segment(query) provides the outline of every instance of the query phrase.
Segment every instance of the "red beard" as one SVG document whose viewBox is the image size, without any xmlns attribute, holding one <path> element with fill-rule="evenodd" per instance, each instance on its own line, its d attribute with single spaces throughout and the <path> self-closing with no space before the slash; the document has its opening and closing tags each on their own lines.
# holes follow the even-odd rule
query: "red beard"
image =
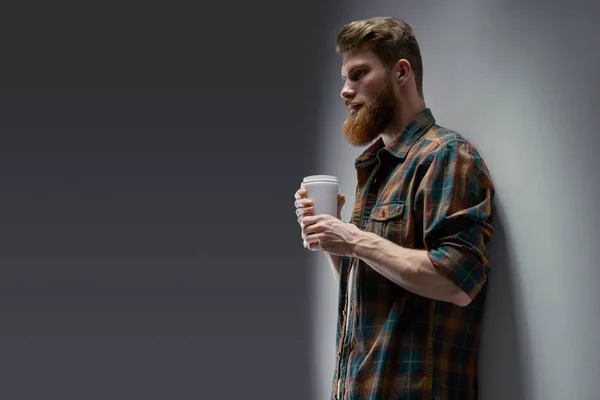
<svg viewBox="0 0 600 400">
<path fill-rule="evenodd" d="M 396 103 L 392 87 L 388 84 L 376 95 L 375 99 L 368 103 L 364 103 L 355 114 L 350 116 L 344 121 L 342 129 L 345 137 L 350 145 L 357 147 L 366 145 L 378 137 L 389 124 L 392 120 Z M 347 106 L 351 100 L 346 101 Z"/>
</svg>

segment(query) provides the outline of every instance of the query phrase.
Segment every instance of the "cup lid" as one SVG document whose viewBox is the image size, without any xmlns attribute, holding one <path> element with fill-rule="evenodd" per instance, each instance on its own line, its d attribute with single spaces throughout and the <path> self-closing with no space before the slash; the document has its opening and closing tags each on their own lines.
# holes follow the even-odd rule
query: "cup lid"
<svg viewBox="0 0 600 400">
<path fill-rule="evenodd" d="M 325 181 L 326 182 L 330 182 L 339 183 L 337 178 L 336 176 L 328 175 L 310 175 L 312 176 L 308 176 L 303 179 L 303 183 L 314 182 L 321 182 Z"/>
</svg>

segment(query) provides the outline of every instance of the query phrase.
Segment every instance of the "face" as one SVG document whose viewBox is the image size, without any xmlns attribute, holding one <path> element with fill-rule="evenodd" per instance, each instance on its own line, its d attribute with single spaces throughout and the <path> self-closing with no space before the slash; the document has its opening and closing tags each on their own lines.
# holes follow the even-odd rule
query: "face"
<svg viewBox="0 0 600 400">
<path fill-rule="evenodd" d="M 352 146 L 364 146 L 378 137 L 392 121 L 397 103 L 391 78 L 391 74 L 384 66 L 375 54 L 367 48 L 363 47 L 355 51 L 343 54 L 343 60 L 342 75 L 345 82 L 341 95 L 345 100 L 345 104 L 349 111 L 349 115 L 343 124 L 343 132 L 346 139 Z"/>
</svg>

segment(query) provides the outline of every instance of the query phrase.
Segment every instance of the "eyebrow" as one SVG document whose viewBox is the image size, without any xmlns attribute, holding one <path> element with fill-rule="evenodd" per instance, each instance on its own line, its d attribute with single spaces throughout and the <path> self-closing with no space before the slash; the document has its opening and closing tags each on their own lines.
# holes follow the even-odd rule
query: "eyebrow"
<svg viewBox="0 0 600 400">
<path fill-rule="evenodd" d="M 348 72 L 348 75 L 352 74 L 355 70 L 363 68 L 368 67 L 368 64 L 366 63 L 358 63 L 360 64 L 356 64 L 351 67 Z M 342 80 L 344 80 L 348 77 L 343 73 L 343 69 L 341 74 Z"/>
</svg>

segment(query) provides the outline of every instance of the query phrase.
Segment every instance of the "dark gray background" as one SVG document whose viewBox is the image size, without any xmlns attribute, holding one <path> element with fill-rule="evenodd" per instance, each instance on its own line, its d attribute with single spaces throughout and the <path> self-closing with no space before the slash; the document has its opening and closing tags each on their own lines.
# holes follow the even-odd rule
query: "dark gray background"
<svg viewBox="0 0 600 400">
<path fill-rule="evenodd" d="M 321 39 L 327 8 L 314 2 L 211 2 L 210 9 L 161 4 L 119 5 L 39 6 L 26 10 L 6 10 L 13 24 L 5 27 L 4 77 L 0 101 L 0 399 L 306 399 L 310 386 L 308 282 L 306 258 L 294 216 L 293 195 L 304 175 L 312 173 L 321 51 L 334 51 L 334 37 L 327 44 Z"/>
</svg>

